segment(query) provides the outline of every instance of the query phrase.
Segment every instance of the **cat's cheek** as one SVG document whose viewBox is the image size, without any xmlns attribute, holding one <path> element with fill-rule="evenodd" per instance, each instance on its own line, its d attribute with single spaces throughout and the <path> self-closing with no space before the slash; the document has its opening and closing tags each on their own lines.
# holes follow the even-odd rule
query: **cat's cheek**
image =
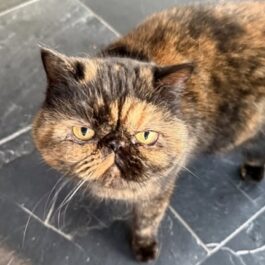
<svg viewBox="0 0 265 265">
<path fill-rule="evenodd" d="M 78 163 L 82 161 L 93 153 L 96 147 L 93 145 L 81 145 L 71 142 L 63 142 L 59 144 L 49 148 L 41 150 L 42 155 L 45 161 L 51 166 L 58 170 L 65 170 L 69 171 L 69 168 Z"/>
<path fill-rule="evenodd" d="M 160 168 L 164 168 L 168 166 L 170 161 L 170 160 L 169 156 L 165 148 L 147 147 L 139 147 L 139 150 L 142 155 L 147 162 L 148 160 L 148 164 Z"/>
<path fill-rule="evenodd" d="M 53 168 L 58 170 L 61 171 L 66 167 L 68 167 L 67 163 L 66 162 L 62 156 L 60 160 L 59 157 L 59 156 L 53 153 L 51 154 L 52 151 L 49 149 L 43 149 L 39 151 L 41 152 L 42 158 L 43 158 L 47 164 Z"/>
</svg>

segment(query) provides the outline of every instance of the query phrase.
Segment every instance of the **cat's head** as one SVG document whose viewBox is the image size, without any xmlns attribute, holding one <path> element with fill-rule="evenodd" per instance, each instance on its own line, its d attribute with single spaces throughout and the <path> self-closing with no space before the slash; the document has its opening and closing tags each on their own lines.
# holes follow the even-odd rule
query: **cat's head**
<svg viewBox="0 0 265 265">
<path fill-rule="evenodd" d="M 184 123 L 178 117 L 178 111 L 179 97 L 192 71 L 192 64 L 186 64 L 162 67 L 129 59 L 113 58 L 83 58 L 69 57 L 47 49 L 42 49 L 41 55 L 48 82 L 45 102 L 34 120 L 33 131 L 35 143 L 46 162 L 63 173 L 71 175 L 87 181 L 88 185 L 98 188 L 98 193 L 104 190 L 115 197 L 115 191 L 121 191 L 136 194 L 138 187 L 146 187 L 151 183 L 156 183 L 162 178 L 179 162 L 186 156 L 189 146 L 187 129 Z"/>
</svg>

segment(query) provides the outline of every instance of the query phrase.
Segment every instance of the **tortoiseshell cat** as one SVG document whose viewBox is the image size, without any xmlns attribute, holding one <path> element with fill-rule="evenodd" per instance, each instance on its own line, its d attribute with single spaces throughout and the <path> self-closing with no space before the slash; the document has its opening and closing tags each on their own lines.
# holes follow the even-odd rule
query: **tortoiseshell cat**
<svg viewBox="0 0 265 265">
<path fill-rule="evenodd" d="M 41 54 L 48 81 L 48 87 L 45 101 L 34 122 L 33 135 L 38 149 L 48 164 L 62 172 L 83 180 L 94 195 L 101 198 L 123 200 L 134 204 L 134 221 L 132 246 L 138 260 L 147 261 L 157 256 L 158 248 L 156 239 L 158 227 L 168 205 L 178 173 L 194 154 L 227 150 L 248 142 L 264 133 L 265 117 L 265 4 L 256 2 L 237 4 L 226 4 L 214 6 L 177 7 L 154 15 L 126 36 L 120 39 L 102 51 L 97 57 L 87 58 L 69 57 L 47 49 L 42 49 Z M 264 175 L 265 147 L 257 151 L 249 150 L 246 162 L 241 171 L 242 177 L 251 177 L 259 181 Z"/>
</svg>

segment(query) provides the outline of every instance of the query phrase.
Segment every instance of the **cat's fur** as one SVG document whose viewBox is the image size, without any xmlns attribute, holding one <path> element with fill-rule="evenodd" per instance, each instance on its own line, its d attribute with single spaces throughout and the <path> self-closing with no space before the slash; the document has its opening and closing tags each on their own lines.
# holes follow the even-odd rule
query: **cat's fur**
<svg viewBox="0 0 265 265">
<path fill-rule="evenodd" d="M 93 194 L 102 198 L 123 200 L 133 203 L 135 208 L 132 246 L 138 260 L 146 261 L 156 257 L 158 250 L 156 239 L 158 227 L 166 209 L 179 171 L 193 154 L 226 150 L 250 141 L 264 132 L 265 116 L 265 4 L 257 2 L 211 6 L 178 7 L 154 15 L 127 35 L 106 48 L 96 58 L 84 58 L 68 57 L 47 49 L 42 49 L 42 58 L 48 81 L 48 87 L 45 101 L 34 122 L 33 133 L 36 145 L 46 162 L 61 172 L 83 179 Z M 246 177 L 251 174 L 253 178 L 259 179 L 263 176 L 265 157 L 263 151 L 248 153 L 249 163 L 242 168 L 242 176 Z M 71 127 L 76 125 L 87 126 L 96 131 L 95 138 L 85 143 L 78 143 L 71 137 Z M 157 142 L 151 146 L 136 144 L 133 140 L 135 132 L 153 130 L 160 134 Z"/>
</svg>

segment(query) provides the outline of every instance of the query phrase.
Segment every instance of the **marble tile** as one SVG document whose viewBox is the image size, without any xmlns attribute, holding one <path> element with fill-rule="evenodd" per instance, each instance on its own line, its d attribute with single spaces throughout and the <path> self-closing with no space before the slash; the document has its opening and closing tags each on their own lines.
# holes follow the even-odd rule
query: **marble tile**
<svg viewBox="0 0 265 265">
<path fill-rule="evenodd" d="M 238 174 L 240 162 L 240 154 L 233 154 L 233 156 L 223 157 L 210 155 L 208 156 L 202 156 L 187 167 L 191 171 L 184 170 L 176 186 L 176 190 L 172 199 L 172 205 L 205 243 L 214 243 L 221 242 L 265 204 L 265 199 L 253 200 L 250 194 L 255 189 L 262 190 L 264 183 L 260 183 L 260 187 L 256 184 L 248 191 L 240 189 L 230 178 L 239 178 Z"/>
<path fill-rule="evenodd" d="M 244 181 L 240 178 L 238 177 L 240 164 L 241 165 L 244 161 L 244 157 L 242 156 L 238 156 L 238 153 L 234 152 L 233 153 L 220 157 L 221 161 L 227 166 L 225 167 L 230 167 L 232 172 L 231 173 L 226 175 L 227 178 L 231 183 L 234 186 L 243 193 L 251 200 L 252 200 L 255 205 L 263 205 L 265 201 L 265 181 L 258 182 L 249 180 Z M 251 146 L 256 148 L 256 152 L 260 153 L 260 150 L 265 150 L 265 136 L 264 136 L 255 142 L 255 146 Z M 237 158 L 235 159 L 236 154 Z M 240 151 L 241 149 L 237 150 Z"/>
<path fill-rule="evenodd" d="M 22 4 L 28 1 L 26 0 L 4 0 L 0 1 L 0 16 L 2 12 L 5 12 Z"/>
<path fill-rule="evenodd" d="M 242 232 L 235 236 L 225 247 L 232 252 L 242 260 L 244 264 L 249 265 L 261 265 L 265 264 L 265 207 L 263 213 L 257 218 L 251 222 L 244 228 Z"/>
<path fill-rule="evenodd" d="M 36 208 L 40 204 L 45 204 L 48 197 L 54 186 L 60 178 L 60 174 L 49 168 L 45 166 L 38 153 L 34 152 L 31 152 L 27 155 L 20 157 L 16 159 L 13 162 L 3 165 L 0 171 L 0 191 L 1 195 L 6 197 L 10 200 L 26 207 L 32 210 Z M 41 208 L 40 211 L 44 211 Z"/>
<path fill-rule="evenodd" d="M 188 231 L 169 213 L 165 217 L 160 230 L 160 257 L 154 262 L 149 263 L 152 264 L 171 265 L 179 264 L 186 265 L 195 264 L 206 256 L 206 252 L 199 246 Z M 101 264 L 120 264 L 118 265 L 127 264 L 139 264 L 135 262 L 129 246 L 130 236 L 130 230 L 128 226 L 125 222 L 117 221 L 108 228 L 101 230 L 92 230 L 88 232 L 86 236 L 81 239 L 79 237 L 77 242 L 83 246 L 90 245 L 85 249 L 91 249 L 93 253 L 98 252 L 100 248 L 102 253 L 106 253 L 106 255 L 101 255 Z M 95 243 L 92 246 L 90 243 L 91 241 Z M 92 260 L 92 264 L 96 264 L 96 262 Z"/>
<path fill-rule="evenodd" d="M 207 258 L 205 262 L 199 264 L 202 265 L 217 265 L 221 264 L 223 265 L 227 264 L 246 265 L 261 265 L 265 264 L 265 207 L 264 207 L 247 221 L 248 222 L 238 229 L 241 229 L 225 244 L 218 246 L 218 244 L 212 244 L 207 246 L 211 249 L 217 248 L 221 250 Z"/>
<path fill-rule="evenodd" d="M 108 227 L 97 229 L 96 228 L 85 231 L 82 234 L 73 236 L 63 232 L 50 225 L 44 223 L 34 215 L 29 215 L 30 212 L 23 206 L 17 205 L 2 197 L 0 199 L 0 209 L 2 213 L 0 221 L 0 252 L 4 252 L 6 256 L 17 260 L 17 264 L 31 265 L 40 264 L 62 265 L 73 264 L 91 264 L 95 265 L 100 264 L 113 264 L 117 265 L 128 264 L 138 264 L 134 260 L 130 250 L 129 241 L 130 237 L 128 225 L 124 221 L 117 220 Z M 175 264 L 190 265 L 205 257 L 205 253 L 196 243 L 182 226 L 169 214 L 163 222 L 160 235 L 162 244 L 160 256 L 155 264 Z M 12 251 L 12 257 L 9 256 Z M 4 259 L 4 255 L 0 258 Z"/>
<path fill-rule="evenodd" d="M 0 139 L 30 124 L 33 115 L 43 98 L 46 86 L 44 72 L 42 69 L 38 44 L 40 44 L 57 49 L 70 55 L 76 55 L 93 54 L 100 48 L 115 38 L 114 34 L 95 18 L 85 7 L 75 0 L 67 0 L 62 3 L 55 0 L 48 0 L 46 1 L 39 1 L 9 13 L 0 17 L 0 55 L 1 59 L 0 80 L 0 85 L 1 89 L 0 94 L 1 101 L 0 108 L 1 117 L 0 118 Z"/>
<path fill-rule="evenodd" d="M 218 251 L 218 252 L 207 259 L 202 263 L 199 264 L 202 265 L 247 265 L 249 264 L 245 264 L 239 259 L 241 258 L 236 257 L 234 254 L 227 250 L 220 250 L 222 251 Z M 250 263 L 249 265 L 251 265 Z"/>
<path fill-rule="evenodd" d="M 29 132 L 22 134 L 14 139 L 5 143 L 0 146 L 0 168 L 16 159 L 29 154 L 33 152 L 34 151 L 34 147 L 32 141 L 31 132 L 30 134 L 30 129 L 29 127 Z"/>
<path fill-rule="evenodd" d="M 85 250 L 66 236 L 64 236 L 59 232 L 45 225 L 35 217 L 28 214 L 23 207 L 13 203 L 1 196 L 0 199 L 0 210 L 1 214 L 0 223 L 0 254 L 2 251 L 6 255 L 0 257 L 0 261 L 7 259 L 9 263 L 2 263 L 0 264 L 29 265 L 54 265 L 87 264 L 90 258 Z"/>
</svg>

